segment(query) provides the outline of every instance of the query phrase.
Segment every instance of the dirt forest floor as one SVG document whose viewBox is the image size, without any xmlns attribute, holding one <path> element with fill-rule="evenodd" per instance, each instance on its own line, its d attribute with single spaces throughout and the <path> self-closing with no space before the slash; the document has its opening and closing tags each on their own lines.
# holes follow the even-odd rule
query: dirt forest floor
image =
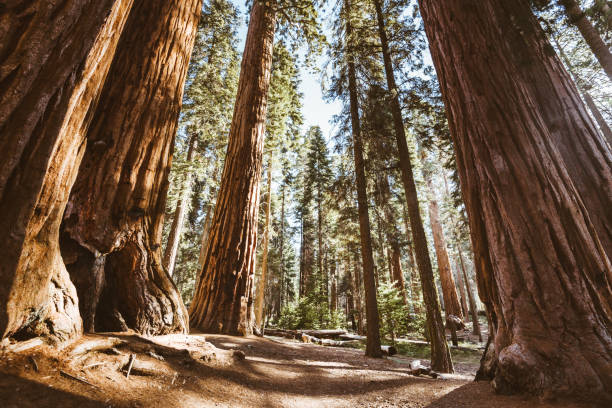
<svg viewBox="0 0 612 408">
<path fill-rule="evenodd" d="M 4 351 L 0 355 L 0 408 L 23 407 L 81 408 L 98 407 L 404 407 L 459 408 L 463 407 L 584 408 L 591 406 L 559 401 L 547 402 L 522 397 L 494 395 L 487 383 L 471 381 L 477 367 L 472 363 L 456 363 L 456 374 L 435 379 L 411 376 L 407 372 L 410 358 L 397 356 L 382 360 L 366 358 L 361 350 L 336 348 L 300 343 L 284 339 L 251 337 L 245 338 L 215 335 L 163 336 L 153 338 L 118 333 L 110 335 L 89 335 L 60 352 L 41 346 L 17 353 Z M 131 359 L 133 364 L 128 378 L 127 371 Z"/>
</svg>

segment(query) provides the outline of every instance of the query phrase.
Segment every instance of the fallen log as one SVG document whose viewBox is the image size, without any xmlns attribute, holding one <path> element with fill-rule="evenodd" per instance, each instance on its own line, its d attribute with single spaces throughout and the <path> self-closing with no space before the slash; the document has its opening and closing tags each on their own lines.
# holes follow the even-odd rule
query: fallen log
<svg viewBox="0 0 612 408">
<path fill-rule="evenodd" d="M 415 360 L 410 363 L 410 366 L 409 373 L 414 376 L 427 375 L 435 379 L 440 375 L 434 371 L 433 371 L 429 368 L 421 364 L 420 360 Z"/>
<path fill-rule="evenodd" d="M 322 339 L 318 339 L 321 345 L 337 347 L 357 347 L 360 343 L 360 342 L 356 340 L 352 340 L 344 341 L 340 340 Z"/>
<path fill-rule="evenodd" d="M 391 356 L 397 354 L 397 349 L 393 346 L 387 346 L 383 345 L 382 344 L 381 349 L 384 355 Z"/>
<path fill-rule="evenodd" d="M 265 328 L 264 331 L 264 335 L 280 337 L 291 339 L 301 339 L 301 334 L 294 330 L 274 329 L 269 328 Z"/>
<path fill-rule="evenodd" d="M 349 333 L 345 330 L 337 329 L 331 329 L 327 330 L 302 330 L 299 332 L 318 338 L 335 338 Z"/>
<path fill-rule="evenodd" d="M 368 339 L 364 336 L 350 333 L 346 333 L 339 336 L 338 337 L 342 340 L 350 340 L 365 341 Z"/>
</svg>

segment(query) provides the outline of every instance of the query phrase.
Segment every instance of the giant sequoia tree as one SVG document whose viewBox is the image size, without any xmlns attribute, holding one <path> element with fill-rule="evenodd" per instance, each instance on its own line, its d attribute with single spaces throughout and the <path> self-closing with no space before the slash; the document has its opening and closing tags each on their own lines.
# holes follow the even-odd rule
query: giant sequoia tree
<svg viewBox="0 0 612 408">
<path fill-rule="evenodd" d="M 62 253 L 81 300 L 80 307 L 86 330 L 124 330 L 131 328 L 143 333 L 154 334 L 188 330 L 187 314 L 177 290 L 161 263 L 161 233 L 167 188 L 168 171 L 181 103 L 184 83 L 201 7 L 200 0 L 148 1 L 136 0 L 121 38 L 105 85 L 87 135 L 87 149 L 72 191 L 62 227 Z"/>
<path fill-rule="evenodd" d="M 190 311 L 192 326 L 210 332 L 247 335 L 252 332 L 252 298 L 257 228 L 257 212 L 259 204 L 262 157 L 273 46 L 276 19 L 273 5 L 255 0 L 252 8 L 242 63 L 237 96 L 226 158 L 215 210 L 204 255 L 201 276 Z"/>
<path fill-rule="evenodd" d="M 451 132 L 455 143 L 458 168 L 471 228 L 480 295 L 488 307 L 494 340 L 492 367 L 483 367 L 498 391 L 567 395 L 612 400 L 612 342 L 609 331 L 612 324 L 612 269 L 610 264 L 612 212 L 612 157 L 585 110 L 575 88 L 537 23 L 526 0 L 507 1 L 501 0 L 451 2 L 420 0 L 421 10 L 447 110 Z"/>
<path fill-rule="evenodd" d="M 0 338 L 21 332 L 25 335 L 46 335 L 61 341 L 79 333 L 82 326 L 78 311 L 76 294 L 60 256 L 58 237 L 61 218 L 84 150 L 84 137 L 91 119 L 90 110 L 94 110 L 112 60 L 118 40 L 132 5 L 132 0 L 81 0 L 69 2 L 55 1 L 20 1 L 3 4 L 0 19 L 0 146 L 4 158 L 0 162 L 0 238 Z"/>
</svg>

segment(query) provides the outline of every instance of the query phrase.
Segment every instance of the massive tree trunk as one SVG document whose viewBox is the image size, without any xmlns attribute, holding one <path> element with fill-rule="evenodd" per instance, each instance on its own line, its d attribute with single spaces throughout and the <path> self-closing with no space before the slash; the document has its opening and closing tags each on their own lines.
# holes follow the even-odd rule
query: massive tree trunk
<svg viewBox="0 0 612 408">
<path fill-rule="evenodd" d="M 252 8 L 241 68 L 238 91 L 230 133 L 227 152 L 203 267 L 190 312 L 193 327 L 209 332 L 245 335 L 252 333 L 253 300 L 252 295 L 256 255 L 257 227 L 262 159 L 268 93 L 272 61 L 275 24 L 275 15 L 272 5 L 256 0 Z"/>
<path fill-rule="evenodd" d="M 421 10 L 446 106 L 455 147 L 462 190 L 468 213 L 477 268 L 480 297 L 487 305 L 494 335 L 493 370 L 488 370 L 499 392 L 526 392 L 542 395 L 563 395 L 612 401 L 612 340 L 608 332 L 612 322 L 612 270 L 609 257 L 612 198 L 612 157 L 585 110 L 577 91 L 539 26 L 526 0 L 507 1 L 499 0 L 452 2 L 420 0 Z"/>
<path fill-rule="evenodd" d="M 569 22 L 577 27 L 584 39 L 610 79 L 612 80 L 612 53 L 608 47 L 604 42 L 598 32 L 580 8 L 580 6 L 576 0 L 559 0 L 564 9 Z"/>
<path fill-rule="evenodd" d="M 367 334 L 366 355 L 370 357 L 382 357 L 380 340 L 379 321 L 376 294 L 376 287 L 374 275 L 374 267 L 369 216 L 368 211 L 367 184 L 365 174 L 365 164 L 363 154 L 363 146 L 360 125 L 355 64 L 352 51 L 346 51 L 347 55 L 349 90 L 351 120 L 357 194 L 363 274 L 366 299 L 367 327 Z M 350 0 L 345 0 L 346 38 L 350 40 L 352 34 Z"/>
<path fill-rule="evenodd" d="M 257 286 L 257 289 L 255 305 L 255 325 L 262 330 L 263 316 L 265 295 L 266 283 L 268 268 L 268 254 L 270 230 L 271 197 L 272 163 L 272 153 L 270 153 L 268 172 L 267 189 L 266 214 L 264 233 L 263 248 L 261 272 L 261 276 Z"/>
<path fill-rule="evenodd" d="M 75 290 L 62 261 L 59 248 L 59 228 L 63 212 L 84 151 L 84 138 L 92 116 L 87 113 L 95 108 L 115 52 L 116 46 L 132 4 L 132 0 L 81 0 L 69 2 L 51 1 L 14 1 L 4 6 L 0 18 L 0 149 L 2 156 L 0 164 L 0 235 L 2 244 L 0 248 L 0 328 L 0 338 L 8 337 L 47 336 L 52 340 L 63 341 L 78 335 L 82 329 Z"/>
<path fill-rule="evenodd" d="M 439 210 L 430 174 L 425 169 L 423 173 L 429 192 L 430 197 L 429 202 L 429 215 L 437 261 L 444 302 L 444 308 L 446 316 L 453 315 L 463 319 L 463 315 L 456 288 L 456 284 L 453 275 L 447 250 L 446 243 L 441 223 L 439 217 Z"/>
<path fill-rule="evenodd" d="M 191 169 L 187 169 L 187 173 L 180 187 L 179 196 L 174 213 L 167 244 L 165 249 L 162 264 L 172 278 L 180 243 L 186 210 L 186 204 L 189 199 L 189 193 L 191 190 L 191 182 L 192 176 Z M 197 133 L 194 132 L 190 137 L 186 161 L 188 165 L 192 162 L 197 140 Z"/>
<path fill-rule="evenodd" d="M 390 96 L 390 106 L 393 118 L 395 134 L 398 148 L 399 160 L 411 226 L 414 248 L 421 281 L 424 301 L 426 308 L 427 326 L 431 342 L 431 364 L 433 370 L 443 372 L 453 372 L 453 366 L 445 335 L 444 325 L 440 311 L 431 263 L 425 233 L 420 215 L 418 196 L 414 179 L 410 153 L 407 143 L 399 100 L 399 91 L 396 85 L 383 14 L 380 0 L 374 0 L 376 11 L 387 83 Z"/>
<path fill-rule="evenodd" d="M 62 254 L 82 302 L 80 306 L 86 330 L 109 331 L 132 329 L 145 334 L 158 334 L 188 331 L 188 316 L 179 294 L 161 263 L 161 234 L 172 151 L 182 99 L 184 83 L 201 7 L 200 0 L 179 1 L 136 0 L 119 43 L 97 110 L 91 112 L 93 119 L 87 135 L 87 149 L 72 190 L 62 226 Z"/>
</svg>

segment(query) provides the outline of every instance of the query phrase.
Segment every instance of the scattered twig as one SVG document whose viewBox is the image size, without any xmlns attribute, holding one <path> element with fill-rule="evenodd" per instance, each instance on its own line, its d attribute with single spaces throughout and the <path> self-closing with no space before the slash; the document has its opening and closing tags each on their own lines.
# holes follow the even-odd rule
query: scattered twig
<svg viewBox="0 0 612 408">
<path fill-rule="evenodd" d="M 40 371 L 39 370 L 38 364 L 33 356 L 29 356 L 29 359 L 32 364 L 35 371 L 36 372 Z"/>
<path fill-rule="evenodd" d="M 59 370 L 60 374 L 61 375 L 67 378 L 86 384 L 95 388 L 99 389 L 99 387 L 91 383 L 86 380 L 76 376 L 70 374 L 61 370 Z"/>
<path fill-rule="evenodd" d="M 129 379 L 130 374 L 135 360 L 135 356 L 134 354 L 130 354 L 126 375 L 126 378 Z"/>
<path fill-rule="evenodd" d="M 101 366 L 106 364 L 106 362 L 97 362 L 88 365 L 84 367 L 83 366 L 83 370 L 96 367 Z"/>
</svg>

